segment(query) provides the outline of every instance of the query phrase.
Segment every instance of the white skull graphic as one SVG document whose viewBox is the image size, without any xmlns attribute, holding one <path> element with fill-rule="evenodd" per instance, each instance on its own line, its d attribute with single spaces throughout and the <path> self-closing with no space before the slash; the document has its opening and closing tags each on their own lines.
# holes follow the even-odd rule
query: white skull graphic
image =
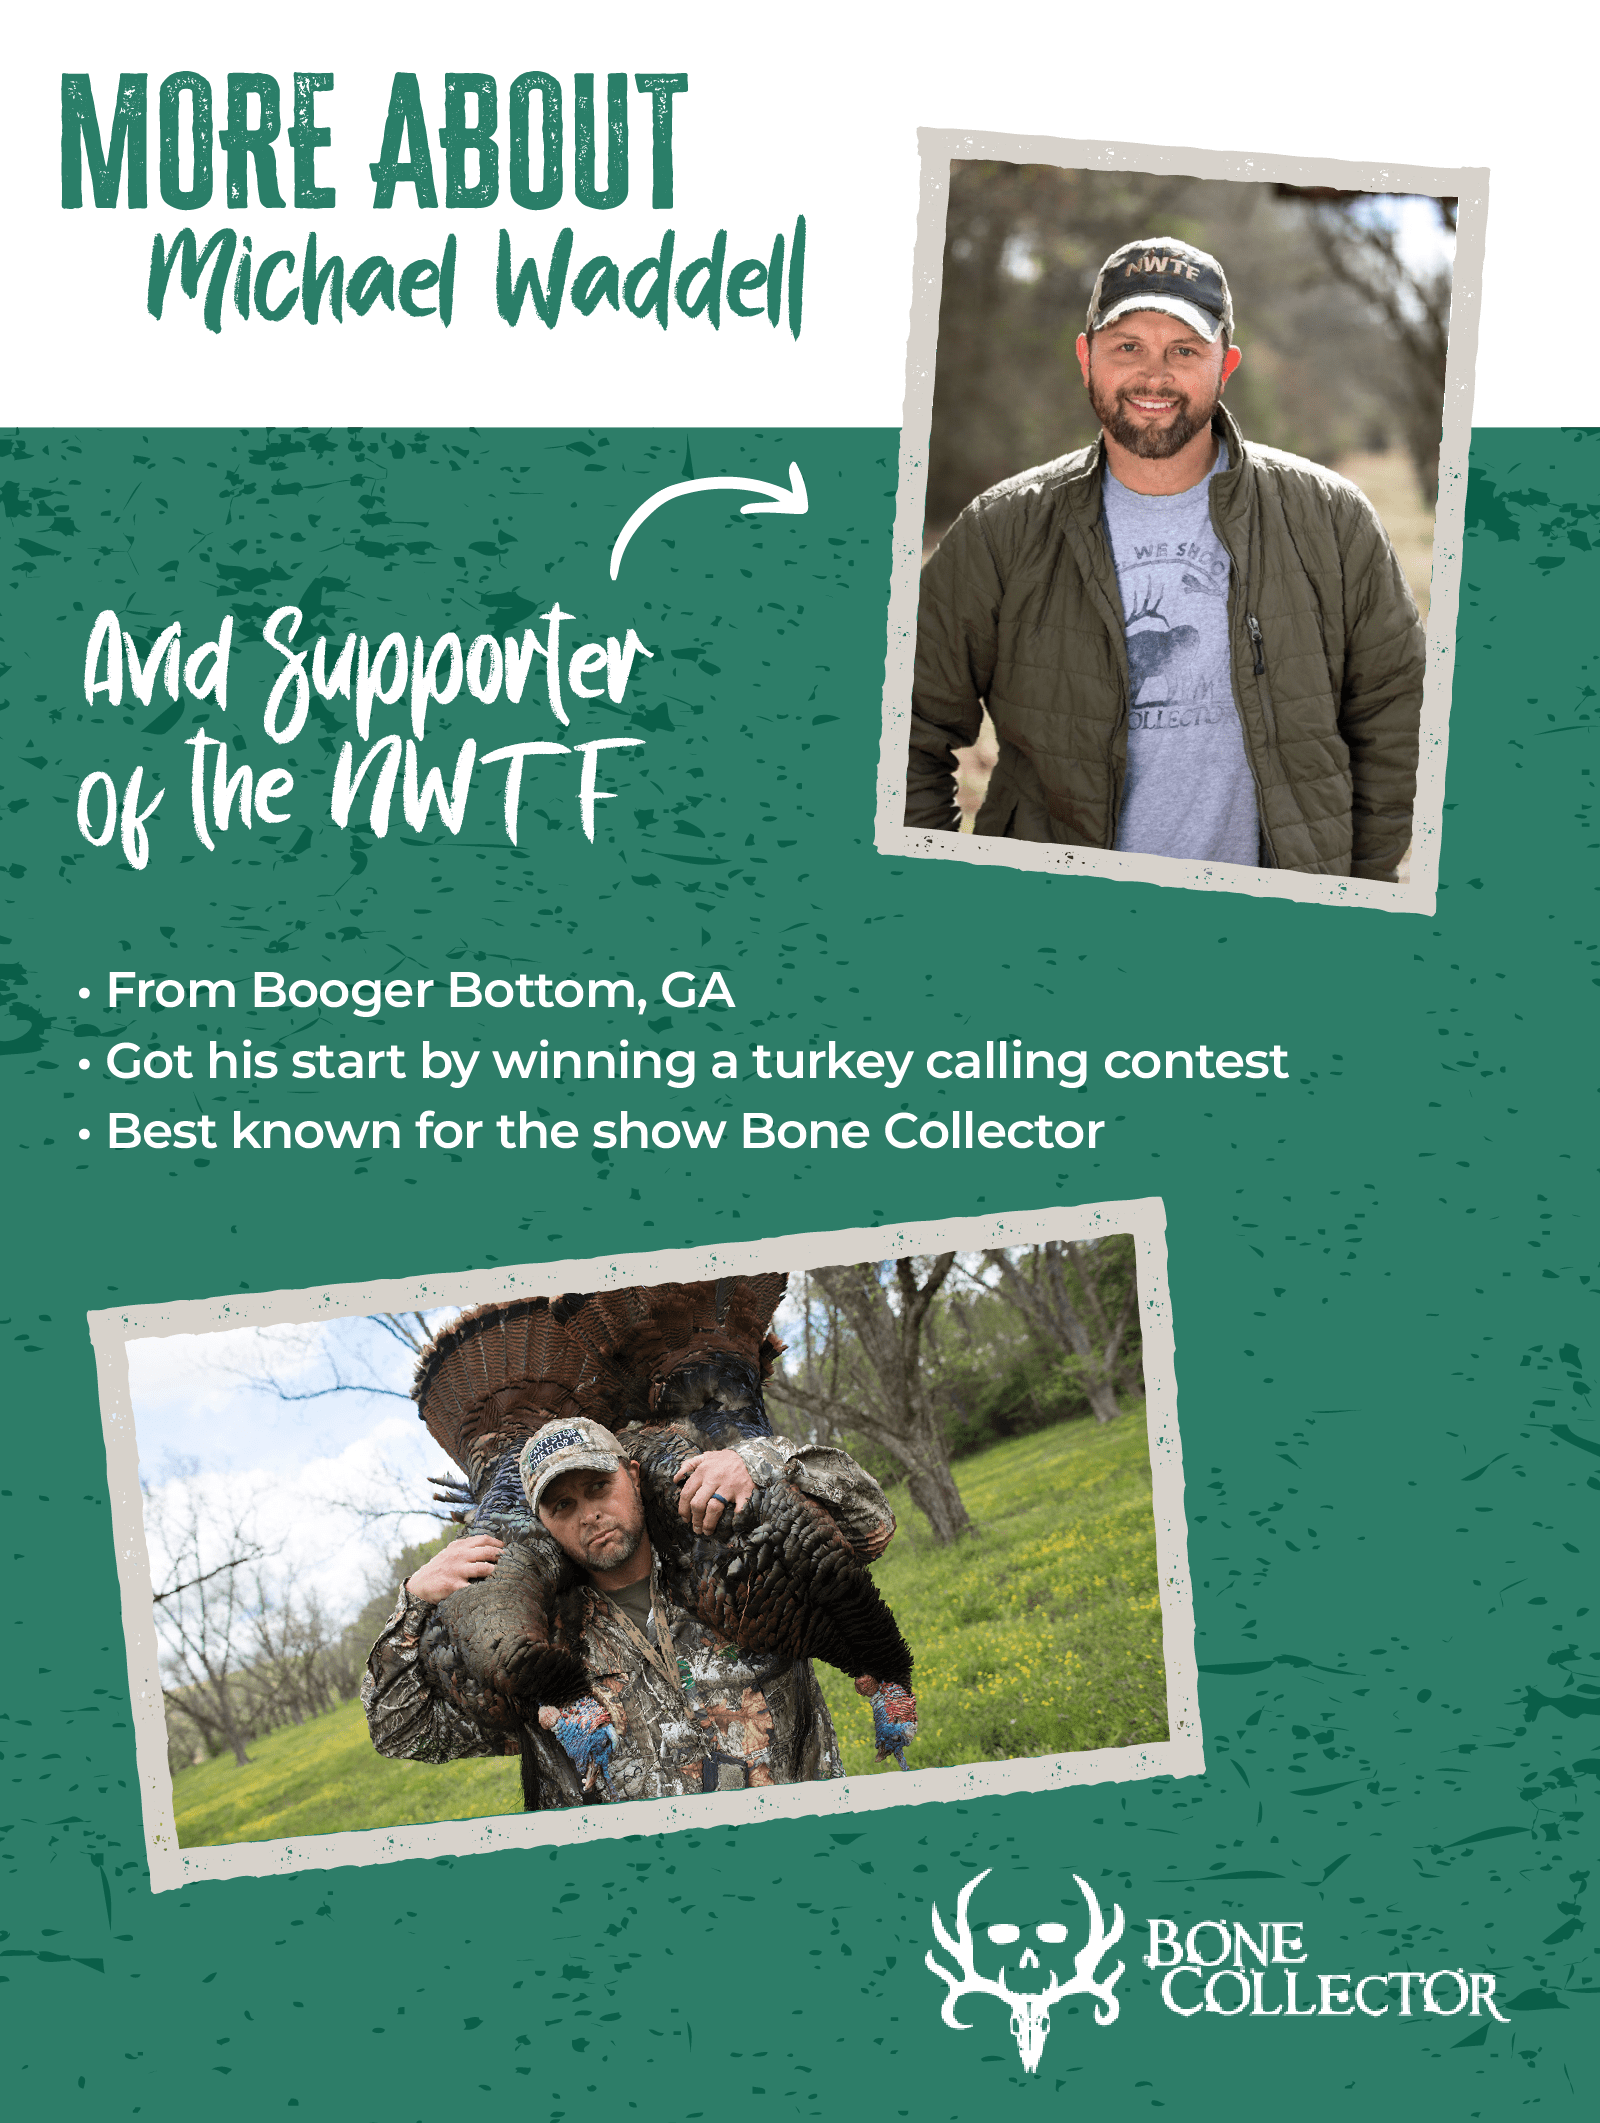
<svg viewBox="0 0 1600 2123">
<path fill-rule="evenodd" d="M 1115 2021 L 1120 2007 L 1113 1990 L 1126 1965 L 1120 1962 L 1107 1979 L 1097 1980 L 1097 1966 L 1124 1931 L 1124 1917 L 1120 1906 L 1114 1905 L 1115 1922 L 1107 1932 L 1098 1899 L 1082 1877 L 1073 1876 L 1084 1899 L 1089 1919 L 1086 1941 L 1075 1957 L 1073 1976 L 1064 1983 L 1050 1967 L 1046 1987 L 1031 1990 L 1007 1982 L 1005 1961 L 995 1979 L 977 1972 L 968 1909 L 973 1892 L 989 1874 L 989 1868 L 968 1882 L 957 1899 L 955 1935 L 946 1930 L 935 1904 L 931 1916 L 936 1939 L 958 1962 L 957 1972 L 942 1965 L 930 1950 L 925 1965 L 948 1986 L 941 2016 L 947 2025 L 960 2031 L 970 2026 L 953 2016 L 956 1999 L 972 1993 L 997 1996 L 1011 2008 L 1011 2029 L 1026 2073 L 1036 2072 L 1050 2028 L 1050 2006 L 1062 1997 L 1082 1993 L 1096 1997 L 1095 2022 L 1103 2027 Z M 1064 1944 L 1069 1933 L 1066 1924 L 1049 1919 L 1032 1927 L 1035 1939 L 1047 1948 Z M 1015 1945 L 1023 1934 L 1020 1925 L 1002 1921 L 986 1927 L 989 1943 L 1006 1949 Z M 1042 1966 L 1033 1945 L 1026 1946 L 1016 1964 L 1017 1974 Z"/>
</svg>

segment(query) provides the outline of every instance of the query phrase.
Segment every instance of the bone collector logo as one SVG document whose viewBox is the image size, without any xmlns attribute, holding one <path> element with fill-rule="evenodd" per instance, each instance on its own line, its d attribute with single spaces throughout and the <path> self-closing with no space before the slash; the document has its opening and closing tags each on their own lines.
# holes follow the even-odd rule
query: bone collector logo
<svg viewBox="0 0 1600 2123">
<path fill-rule="evenodd" d="M 1494 2002 L 1495 1976 L 1461 1970 L 1389 1970 L 1361 1975 L 1308 1973 L 1302 1920 L 1203 1919 L 1184 1928 L 1171 1917 L 1140 1919 L 1149 1936 L 1143 1965 L 1159 1978 L 1159 1999 L 1168 2011 L 1188 2020 L 1200 2014 L 1231 2018 L 1348 2018 L 1489 2016 L 1508 2025 Z M 947 1930 L 936 1903 L 932 1910 L 933 1935 L 957 1966 L 950 1968 L 929 1951 L 925 1966 L 948 1986 L 940 2017 L 951 2029 L 968 2032 L 974 2023 L 957 2018 L 954 2007 L 965 1997 L 993 1997 L 1010 2008 L 1010 2025 L 1025 2072 L 1036 2072 L 1051 2028 L 1050 2006 L 1073 1996 L 1091 1997 L 1095 2026 L 1109 2028 L 1120 2016 L 1116 1986 L 1127 1965 L 1121 1960 L 1104 1976 L 1100 1967 L 1125 1931 L 1124 1911 L 1115 1903 L 1109 1929 L 1095 1891 L 1082 1877 L 1072 1875 L 1085 1906 L 1070 1978 L 1060 1979 L 1050 1953 L 1072 1943 L 1072 1927 L 1055 1918 L 1029 1926 L 1002 1920 L 983 1927 L 988 1945 L 1001 1949 L 996 1974 L 980 1971 L 968 1907 L 975 1891 L 991 1874 L 989 1868 L 970 1879 L 957 1896 L 954 1931 Z M 1012 1959 L 1027 1930 L 1033 1939 Z"/>
<path fill-rule="evenodd" d="M 1034 1947 L 1025 1947 L 1018 1959 L 1016 1985 L 1007 1984 L 1007 1962 L 1002 1958 L 998 1976 L 990 1977 L 978 1972 L 967 1907 L 975 1890 L 989 1875 L 989 1868 L 967 1882 L 957 1898 L 954 1936 L 946 1930 L 935 1903 L 932 1913 L 934 1936 L 959 1965 L 954 1971 L 941 1964 L 930 1950 L 925 1965 L 948 1986 L 941 2014 L 946 2025 L 963 2032 L 973 2024 L 954 2017 L 957 2001 L 971 1994 L 994 1996 L 1011 2008 L 1011 2027 L 1025 2071 L 1035 2073 L 1050 2029 L 1050 2006 L 1068 1995 L 1092 1994 L 1097 2025 L 1108 2026 L 1117 2019 L 1120 2003 L 1113 1992 L 1126 1964 L 1120 1961 L 1107 1977 L 1098 1978 L 1099 1965 L 1124 1931 L 1123 1911 L 1114 1904 L 1114 1923 L 1108 1932 L 1097 1896 L 1083 1878 L 1073 1875 L 1089 1916 L 1085 1941 L 1074 1957 L 1072 1978 L 1063 1982 L 1051 1966 L 1046 1982 Z M 989 1944 L 1009 1949 L 1021 1938 L 1021 1926 L 999 1921 L 985 1928 Z M 1066 1943 L 1069 1927 L 1058 1921 L 1044 1921 L 1033 1927 L 1038 1941 L 1048 1949 Z"/>
</svg>

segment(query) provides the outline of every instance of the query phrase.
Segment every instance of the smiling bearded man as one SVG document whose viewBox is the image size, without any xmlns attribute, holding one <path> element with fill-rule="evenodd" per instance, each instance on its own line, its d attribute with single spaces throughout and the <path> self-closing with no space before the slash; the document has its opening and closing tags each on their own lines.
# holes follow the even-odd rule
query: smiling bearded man
<svg viewBox="0 0 1600 2123">
<path fill-rule="evenodd" d="M 1122 246 L 1101 267 L 1076 355 L 1102 434 L 1093 446 L 1019 475 L 979 496 L 953 525 L 923 574 L 905 823 L 958 830 L 954 751 L 976 741 L 987 704 L 1000 753 L 975 832 L 1187 859 L 1393 881 L 1410 840 L 1423 680 L 1422 625 L 1390 543 L 1370 504 L 1351 483 L 1306 460 L 1245 441 L 1222 399 L 1239 361 L 1228 282 L 1214 257 L 1159 236 Z"/>
</svg>

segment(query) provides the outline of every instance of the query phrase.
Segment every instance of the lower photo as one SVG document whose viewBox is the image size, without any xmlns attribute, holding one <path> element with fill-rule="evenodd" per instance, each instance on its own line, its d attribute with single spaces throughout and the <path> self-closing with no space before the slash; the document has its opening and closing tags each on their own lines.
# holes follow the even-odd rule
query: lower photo
<svg viewBox="0 0 1600 2123">
<path fill-rule="evenodd" d="M 151 1854 L 158 1881 L 626 1833 L 998 1790 L 1201 1770 L 1162 1206 L 1143 1201 L 760 1243 L 740 1251 L 537 1267 L 422 1286 L 273 1293 L 95 1316 Z"/>
</svg>

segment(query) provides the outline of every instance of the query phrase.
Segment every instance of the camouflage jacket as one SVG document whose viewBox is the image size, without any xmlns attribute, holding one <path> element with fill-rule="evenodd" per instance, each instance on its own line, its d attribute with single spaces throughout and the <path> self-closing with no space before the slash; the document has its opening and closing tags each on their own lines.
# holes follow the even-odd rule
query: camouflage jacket
<svg viewBox="0 0 1600 2123">
<path fill-rule="evenodd" d="M 652 1617 L 645 1633 L 601 1590 L 584 1582 L 557 1602 L 556 1638 L 574 1648 L 590 1675 L 595 1706 L 577 1733 L 548 1711 L 545 1718 L 575 1764 L 585 1804 L 834 1778 L 843 1772 L 832 1722 L 809 1662 L 751 1658 L 695 1618 L 674 1595 L 657 1556 L 651 1569 Z M 467 1756 L 519 1751 L 516 1741 L 479 1725 L 426 1687 L 416 1649 L 430 1609 L 404 1591 L 370 1655 L 362 1693 L 373 1744 L 384 1755 L 439 1763 Z M 844 1453 L 830 1447 L 800 1447 L 774 1438 L 742 1441 L 737 1448 L 759 1486 L 785 1477 L 826 1507 L 865 1561 L 882 1554 L 894 1530 L 894 1518 L 879 1486 Z M 539 1774 L 542 1804 L 575 1804 L 571 1777 Z M 540 1734 L 534 1757 L 548 1756 L 551 1743 Z"/>
</svg>

